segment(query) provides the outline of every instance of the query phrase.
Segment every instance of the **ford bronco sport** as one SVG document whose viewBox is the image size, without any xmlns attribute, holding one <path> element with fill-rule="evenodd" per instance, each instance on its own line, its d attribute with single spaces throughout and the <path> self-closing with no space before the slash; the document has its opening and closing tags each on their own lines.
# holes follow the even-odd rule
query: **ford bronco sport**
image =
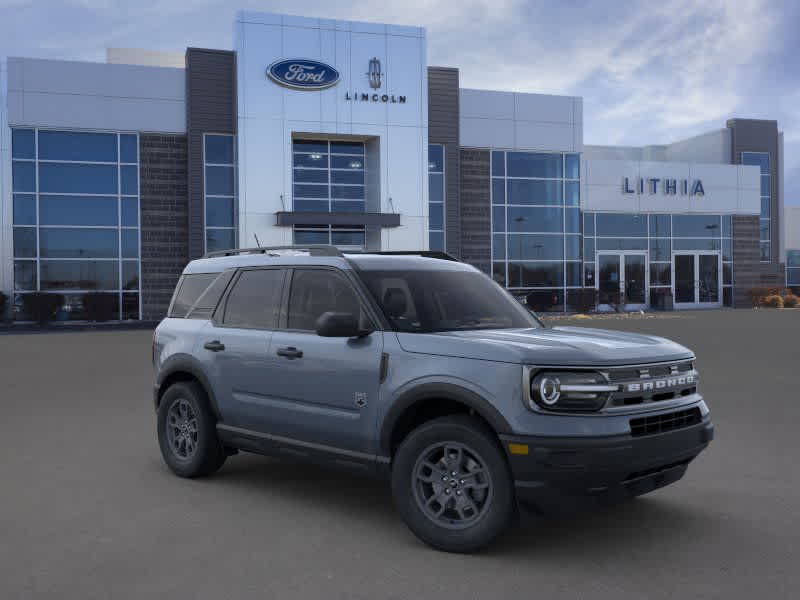
<svg viewBox="0 0 800 600">
<path fill-rule="evenodd" d="M 499 285 L 474 268 L 437 253 L 343 253 L 331 246 L 245 249 L 214 253 L 188 264 L 181 277 L 167 316 L 155 330 L 153 349 L 158 440 L 165 463 L 180 477 L 211 475 L 236 451 L 285 455 L 345 466 L 388 477 L 397 509 L 412 532 L 428 544 L 447 551 L 466 552 L 482 548 L 507 527 L 520 502 L 545 510 L 569 498 L 623 498 L 645 493 L 678 480 L 714 436 L 708 408 L 699 392 L 695 358 L 690 350 L 663 338 L 577 327 L 546 327 Z"/>
</svg>

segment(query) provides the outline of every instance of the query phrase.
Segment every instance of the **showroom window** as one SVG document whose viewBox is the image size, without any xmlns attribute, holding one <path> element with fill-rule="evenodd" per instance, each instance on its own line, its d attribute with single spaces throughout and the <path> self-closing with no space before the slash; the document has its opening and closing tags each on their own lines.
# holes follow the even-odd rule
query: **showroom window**
<svg viewBox="0 0 800 600">
<path fill-rule="evenodd" d="M 771 205 L 770 154 L 766 152 L 741 152 L 741 164 L 746 165 L 759 166 L 761 174 L 760 185 L 761 191 L 761 210 L 759 223 L 760 237 L 760 260 L 768 263 L 771 259 L 771 238 L 770 234 L 771 216 Z"/>
<path fill-rule="evenodd" d="M 445 251 L 444 199 L 445 195 L 444 160 L 444 146 L 440 144 L 430 144 L 428 152 L 429 186 L 429 249 L 436 251 Z"/>
<path fill-rule="evenodd" d="M 14 318 L 26 320 L 24 294 L 39 291 L 57 293 L 63 300 L 55 316 L 56 320 L 83 320 L 92 317 L 87 306 L 103 305 L 107 316 L 113 319 L 140 319 L 140 259 L 138 134 L 24 129 L 13 129 L 12 134 L 13 244 L 14 266 Z"/>
<path fill-rule="evenodd" d="M 235 136 L 223 134 L 204 134 L 204 179 L 205 201 L 205 240 L 207 252 L 231 249 L 236 247 L 237 227 L 237 206 L 236 143 Z"/>
<path fill-rule="evenodd" d="M 800 250 L 787 250 L 786 274 L 787 286 L 796 288 L 800 286 Z"/>
<path fill-rule="evenodd" d="M 295 139 L 293 143 L 293 206 L 295 212 L 342 212 L 365 213 L 365 146 L 363 142 Z M 294 230 L 294 244 L 332 244 L 344 248 L 359 249 L 365 246 L 365 227 L 356 225 L 332 226 L 328 225 L 295 225 Z"/>
<path fill-rule="evenodd" d="M 562 311 L 572 303 L 573 290 L 581 287 L 580 184 L 580 157 L 576 154 L 497 151 L 491 152 L 492 250 L 493 278 L 517 295 L 525 297 L 539 311 Z"/>
<path fill-rule="evenodd" d="M 584 282 L 587 287 L 596 287 L 596 253 L 604 251 L 647 251 L 649 258 L 649 278 L 650 304 L 655 306 L 654 298 L 659 294 L 672 292 L 672 252 L 689 251 L 719 251 L 721 256 L 723 303 L 726 307 L 732 305 L 733 264 L 732 249 L 732 217 L 728 215 L 688 215 L 617 213 L 596 213 L 588 212 L 583 214 L 584 248 Z"/>
</svg>

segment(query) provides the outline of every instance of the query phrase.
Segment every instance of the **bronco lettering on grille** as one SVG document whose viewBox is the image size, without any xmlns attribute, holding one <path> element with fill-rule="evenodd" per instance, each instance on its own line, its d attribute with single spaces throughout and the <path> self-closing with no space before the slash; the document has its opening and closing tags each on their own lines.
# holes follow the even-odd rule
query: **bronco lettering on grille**
<svg viewBox="0 0 800 600">
<path fill-rule="evenodd" d="M 624 388 L 626 392 L 641 392 L 659 390 L 688 385 L 695 383 L 695 376 L 691 373 L 684 376 L 664 378 L 650 381 L 640 382 L 625 384 Z"/>
</svg>

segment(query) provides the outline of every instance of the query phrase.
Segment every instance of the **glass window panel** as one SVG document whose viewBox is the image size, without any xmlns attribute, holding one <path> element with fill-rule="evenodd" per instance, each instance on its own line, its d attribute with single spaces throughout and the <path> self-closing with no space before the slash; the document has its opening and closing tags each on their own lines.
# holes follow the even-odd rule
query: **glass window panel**
<svg viewBox="0 0 800 600">
<path fill-rule="evenodd" d="M 234 227 L 234 202 L 232 198 L 206 197 L 206 227 Z"/>
<path fill-rule="evenodd" d="M 138 163 L 138 147 L 137 136 L 132 134 L 122 134 L 120 137 L 120 162 L 125 163 Z"/>
<path fill-rule="evenodd" d="M 595 241 L 597 250 L 647 250 L 648 241 L 647 238 L 596 238 Z"/>
<path fill-rule="evenodd" d="M 431 203 L 429 206 L 429 230 L 443 230 L 443 204 L 439 203 Z"/>
<path fill-rule="evenodd" d="M 104 196 L 74 196 L 50 195 L 42 194 L 40 198 L 40 225 L 49 225 L 117 226 L 118 222 L 117 214 L 118 210 L 118 197 Z"/>
<path fill-rule="evenodd" d="M 595 218 L 594 213 L 584 213 L 583 226 L 583 235 L 593 237 L 595 234 Z"/>
<path fill-rule="evenodd" d="M 32 194 L 13 194 L 13 224 L 18 225 L 36 225 L 36 196 Z"/>
<path fill-rule="evenodd" d="M 328 145 L 326 141 L 303 140 L 293 140 L 293 149 L 295 152 L 322 153 L 324 154 L 328 152 Z"/>
<path fill-rule="evenodd" d="M 102 162 L 118 162 L 117 148 L 117 134 L 64 131 L 48 131 L 40 130 L 38 134 L 38 154 L 39 160 L 52 160 Z"/>
<path fill-rule="evenodd" d="M 37 280 L 36 273 L 37 265 L 36 261 L 30 260 L 20 261 L 18 260 L 14 262 L 14 290 L 23 291 L 35 291 L 37 288 Z"/>
<path fill-rule="evenodd" d="M 720 250 L 720 240 L 713 238 L 698 239 L 684 238 L 673 238 L 673 250 Z"/>
<path fill-rule="evenodd" d="M 732 283 L 732 263 L 723 263 L 723 284 L 727 285 Z"/>
<path fill-rule="evenodd" d="M 787 267 L 800 267 L 800 250 L 787 250 Z"/>
<path fill-rule="evenodd" d="M 580 233 L 580 212 L 578 208 L 564 208 L 565 216 L 565 233 Z"/>
<path fill-rule="evenodd" d="M 12 158 L 27 159 L 35 159 L 35 132 L 31 129 L 12 129 Z"/>
<path fill-rule="evenodd" d="M 28 227 L 15 227 L 13 233 L 13 253 L 14 257 L 25 258 L 36 258 L 36 228 Z"/>
<path fill-rule="evenodd" d="M 39 232 L 40 257 L 57 258 L 115 258 L 119 257 L 118 244 L 118 229 L 86 229 L 64 228 L 41 228 Z"/>
<path fill-rule="evenodd" d="M 770 221 L 768 220 L 761 219 L 759 224 L 760 238 L 763 241 L 770 239 Z"/>
<path fill-rule="evenodd" d="M 298 167 L 321 168 L 328 169 L 328 154 L 323 154 L 314 153 L 310 154 L 293 154 L 293 166 Z M 333 165 L 339 168 L 346 168 L 345 165 L 350 163 L 351 159 L 346 157 L 339 157 L 344 163 L 344 165 Z"/>
<path fill-rule="evenodd" d="M 533 290 L 525 295 L 525 305 L 532 310 L 538 313 L 547 312 L 560 312 L 564 311 L 564 297 L 563 290 Z"/>
<path fill-rule="evenodd" d="M 339 231 L 332 229 L 331 236 L 332 244 L 339 246 L 356 246 L 363 247 L 365 244 L 365 231 L 349 231 L 351 232 L 343 231 Z"/>
<path fill-rule="evenodd" d="M 505 232 L 505 208 L 496 206 L 492 210 L 492 230 L 495 232 Z"/>
<path fill-rule="evenodd" d="M 769 174 L 769 153 L 757 152 L 743 152 L 741 157 L 742 159 L 742 164 L 760 166 L 762 174 Z"/>
<path fill-rule="evenodd" d="M 732 237 L 732 217 L 729 215 L 723 215 L 721 218 L 721 227 L 722 227 L 721 231 L 723 237 Z"/>
<path fill-rule="evenodd" d="M 595 251 L 595 240 L 590 238 L 584 238 L 583 249 L 584 247 L 584 260 L 589 261 L 594 261 Z"/>
<path fill-rule="evenodd" d="M 12 166 L 12 186 L 13 192 L 36 192 L 35 162 L 27 162 L 13 161 Z"/>
<path fill-rule="evenodd" d="M 505 204 L 505 179 L 494 178 L 492 181 L 492 203 L 497 205 L 498 204 Z"/>
<path fill-rule="evenodd" d="M 506 236 L 502 235 L 494 234 L 492 237 L 492 245 L 493 256 L 494 260 L 505 260 L 506 256 Z"/>
<path fill-rule="evenodd" d="M 232 229 L 206 229 L 206 252 L 212 252 L 231 249 L 235 247 L 235 231 Z"/>
<path fill-rule="evenodd" d="M 136 229 L 123 229 L 121 232 L 121 253 L 123 258 L 139 258 L 139 231 Z"/>
<path fill-rule="evenodd" d="M 492 269 L 492 277 L 494 281 L 500 285 L 505 287 L 507 286 L 506 275 L 506 262 L 494 262 Z"/>
<path fill-rule="evenodd" d="M 562 236 L 558 235 L 549 235 L 511 234 L 508 237 L 508 251 L 510 260 L 561 260 L 564 256 L 564 240 Z"/>
<path fill-rule="evenodd" d="M 283 289 L 284 271 L 280 269 L 244 270 L 234 284 L 225 303 L 223 322 L 229 327 L 265 329 L 272 329 L 277 326 L 280 307 L 280 302 Z"/>
<path fill-rule="evenodd" d="M 794 268 L 788 269 L 787 276 L 787 284 L 794 286 L 800 286 L 800 268 Z"/>
<path fill-rule="evenodd" d="M 729 261 L 733 261 L 732 246 L 732 240 L 729 238 L 723 238 L 722 241 L 722 254 L 723 260 Z"/>
<path fill-rule="evenodd" d="M 581 260 L 581 237 L 576 235 L 567 235 L 565 238 L 565 256 L 566 260 Z"/>
<path fill-rule="evenodd" d="M 760 261 L 766 262 L 770 261 L 771 257 L 771 247 L 769 242 L 760 242 Z"/>
<path fill-rule="evenodd" d="M 234 164 L 234 140 L 233 136 L 224 135 L 205 135 L 205 163 L 220 164 Z"/>
<path fill-rule="evenodd" d="M 733 307 L 733 298 L 732 289 L 729 287 L 723 287 L 723 306 L 728 307 Z"/>
<path fill-rule="evenodd" d="M 543 207 L 513 207 L 509 206 L 507 215 L 508 231 L 522 232 L 561 233 L 563 230 L 563 209 L 559 208 Z"/>
<path fill-rule="evenodd" d="M 326 169 L 311 169 L 295 168 L 293 172 L 294 181 L 300 183 L 322 183 L 327 184 L 329 181 L 329 171 Z"/>
<path fill-rule="evenodd" d="M 122 262 L 122 289 L 129 290 L 138 290 L 139 286 L 139 262 L 127 260 Z"/>
<path fill-rule="evenodd" d="M 582 263 L 578 262 L 565 262 L 565 285 L 569 287 L 581 287 Z"/>
<path fill-rule="evenodd" d="M 298 184 L 294 184 L 294 198 L 322 198 L 327 199 L 329 196 L 329 187 L 326 185 Z"/>
<path fill-rule="evenodd" d="M 139 224 L 139 219 L 138 198 L 121 198 L 122 215 L 121 224 L 123 226 L 137 227 Z"/>
<path fill-rule="evenodd" d="M 558 181 L 522 180 L 518 180 L 508 179 L 508 204 L 526 205 L 563 205 L 562 190 L 562 183 Z"/>
<path fill-rule="evenodd" d="M 770 175 L 761 175 L 761 197 L 768 197 L 771 195 L 770 190 Z"/>
<path fill-rule="evenodd" d="M 432 251 L 444 251 L 444 236 L 443 232 L 429 232 L 429 249 Z"/>
<path fill-rule="evenodd" d="M 443 172 L 444 166 L 444 150 L 442 145 L 438 144 L 432 144 L 428 146 L 429 158 L 428 156 L 429 164 L 429 172 Z"/>
<path fill-rule="evenodd" d="M 359 157 L 351 156 L 330 156 L 331 168 L 337 169 L 360 170 L 364 170 L 364 159 Z M 310 166 L 320 166 L 319 164 L 309 165 Z M 326 159 L 326 157 L 321 157 L 321 159 Z M 324 166 L 328 166 L 326 162 Z"/>
<path fill-rule="evenodd" d="M 562 287 L 564 283 L 564 262 L 555 262 L 527 263 L 509 262 L 509 287 Z"/>
<path fill-rule="evenodd" d="M 122 293 L 122 320 L 139 320 L 139 294 L 135 293 Z"/>
<path fill-rule="evenodd" d="M 130 166 L 120 166 L 121 178 L 121 194 L 126 195 L 138 195 L 138 167 L 130 165 Z"/>
<path fill-rule="evenodd" d="M 505 152 L 501 151 L 493 151 L 491 155 L 491 176 L 498 176 L 502 177 L 505 176 Z"/>
<path fill-rule="evenodd" d="M 651 238 L 650 243 L 650 261 L 671 261 L 671 243 L 670 239 L 657 239 Z"/>
<path fill-rule="evenodd" d="M 347 154 L 364 156 L 364 142 L 355 142 L 333 141 L 330 145 L 330 150 L 331 154 Z"/>
<path fill-rule="evenodd" d="M 328 229 L 327 228 L 323 230 L 313 231 L 301 231 L 295 230 L 294 235 L 294 244 L 330 244 Z"/>
<path fill-rule="evenodd" d="M 328 212 L 330 206 L 328 200 L 294 200 L 294 211 L 311 212 Z"/>
<path fill-rule="evenodd" d="M 635 214 L 596 213 L 596 236 L 627 237 L 647 237 L 647 216 Z"/>
<path fill-rule="evenodd" d="M 507 152 L 507 159 L 508 177 L 561 178 L 563 173 L 562 164 L 562 154 L 556 154 L 532 153 L 518 152 Z"/>
<path fill-rule="evenodd" d="M 363 200 L 365 196 L 364 187 L 362 186 L 354 186 L 332 185 L 331 188 L 331 197 L 337 199 L 354 199 Z"/>
<path fill-rule="evenodd" d="M 719 237 L 721 234 L 721 228 L 720 217 L 717 215 L 673 215 L 673 233 L 674 237 Z"/>
<path fill-rule="evenodd" d="M 584 264 L 584 285 L 587 287 L 595 287 L 595 262 L 588 262 Z"/>
<path fill-rule="evenodd" d="M 209 195 L 234 195 L 234 167 L 229 167 L 211 166 L 206 168 L 206 189 L 205 193 Z"/>
<path fill-rule="evenodd" d="M 580 204 L 580 183 L 578 182 L 567 181 L 565 184 L 565 204 L 569 206 L 573 206 L 578 207 Z"/>
<path fill-rule="evenodd" d="M 565 154 L 565 166 L 566 164 L 565 173 L 565 178 L 570 179 L 574 179 L 576 180 L 580 178 L 580 155 L 576 154 Z"/>
<path fill-rule="evenodd" d="M 760 216 L 763 218 L 770 218 L 770 198 L 766 197 L 761 197 L 761 207 Z"/>
<path fill-rule="evenodd" d="M 65 164 L 57 163 L 39 163 L 39 192 L 68 193 L 117 194 L 117 165 L 109 165 Z"/>
<path fill-rule="evenodd" d="M 331 171 L 331 183 L 354 184 L 364 184 L 364 170 L 357 170 L 337 171 Z M 443 176 L 439 174 L 429 174 L 432 183 L 434 181 L 439 181 L 439 186 L 441 186 L 441 179 Z"/>
<path fill-rule="evenodd" d="M 42 290 L 66 290 L 70 289 L 79 290 L 119 290 L 119 263 L 115 261 L 96 261 L 86 260 L 54 261 L 42 260 L 40 281 Z"/>
<path fill-rule="evenodd" d="M 671 285 L 671 263 L 650 263 L 650 285 Z"/>
<path fill-rule="evenodd" d="M 443 202 L 444 198 L 444 183 L 443 174 L 429 174 L 429 202 Z"/>
<path fill-rule="evenodd" d="M 669 214 L 653 214 L 649 216 L 650 226 L 650 237 L 671 237 L 671 219 Z"/>
<path fill-rule="evenodd" d="M 365 212 L 365 201 L 360 201 L 341 200 L 332 202 L 332 210 L 335 212 L 346 212 L 361 213 Z"/>
</svg>

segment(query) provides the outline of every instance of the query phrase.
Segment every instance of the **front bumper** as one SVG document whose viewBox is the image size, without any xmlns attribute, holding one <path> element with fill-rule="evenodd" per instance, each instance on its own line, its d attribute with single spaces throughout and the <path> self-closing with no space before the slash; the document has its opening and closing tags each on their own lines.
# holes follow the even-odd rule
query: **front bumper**
<svg viewBox="0 0 800 600">
<path fill-rule="evenodd" d="M 683 429 L 635 437 L 628 435 L 605 437 L 533 437 L 514 435 L 500 435 L 513 474 L 518 500 L 546 512 L 562 509 L 590 501 L 598 502 L 614 501 L 646 493 L 674 482 L 682 477 L 688 465 L 713 439 L 714 428 L 707 414 L 700 423 Z"/>
</svg>

